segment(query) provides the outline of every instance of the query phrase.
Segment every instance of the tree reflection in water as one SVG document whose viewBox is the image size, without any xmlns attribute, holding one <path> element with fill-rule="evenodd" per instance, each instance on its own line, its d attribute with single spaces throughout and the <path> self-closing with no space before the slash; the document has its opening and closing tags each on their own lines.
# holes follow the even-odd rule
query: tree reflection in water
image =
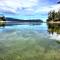
<svg viewBox="0 0 60 60">
<path fill-rule="evenodd" d="M 58 23 L 47 23 L 48 27 L 48 31 L 50 36 L 50 39 L 54 39 L 55 40 L 60 41 L 60 24 Z"/>
</svg>

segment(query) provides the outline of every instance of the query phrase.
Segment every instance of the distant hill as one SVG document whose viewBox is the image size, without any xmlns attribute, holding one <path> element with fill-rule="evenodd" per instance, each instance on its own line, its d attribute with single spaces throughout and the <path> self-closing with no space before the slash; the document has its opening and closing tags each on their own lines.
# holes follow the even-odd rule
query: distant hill
<svg viewBox="0 0 60 60">
<path fill-rule="evenodd" d="M 35 19 L 27 20 L 18 19 L 10 18 L 6 18 L 6 21 L 11 21 L 22 22 L 43 22 L 43 21 L 39 19 Z"/>
<path fill-rule="evenodd" d="M 27 20 L 17 19 L 4 17 L 5 20 L 4 21 L 7 21 L 3 24 L 8 26 L 15 25 L 40 25 L 43 21 L 39 19 L 35 19 Z M 1 20 L 3 21 L 3 19 Z"/>
<path fill-rule="evenodd" d="M 17 25 L 27 25 L 25 24 L 32 25 L 40 25 L 43 21 L 39 19 L 35 19 L 27 20 L 17 19 L 11 18 L 7 18 L 3 16 L 4 17 L 0 17 L 0 24 L 2 26 L 8 25 L 6 26 Z M 2 20 L 4 22 L 1 23 Z M 6 22 L 5 23 L 5 21 L 6 21 Z"/>
</svg>

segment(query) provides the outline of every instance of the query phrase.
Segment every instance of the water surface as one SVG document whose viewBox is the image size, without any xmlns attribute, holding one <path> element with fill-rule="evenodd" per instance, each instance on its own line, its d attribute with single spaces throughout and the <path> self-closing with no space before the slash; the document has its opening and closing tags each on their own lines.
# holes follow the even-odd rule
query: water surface
<svg viewBox="0 0 60 60">
<path fill-rule="evenodd" d="M 59 27 L 58 25 L 56 29 L 54 24 L 53 26 L 52 24 L 52 26 L 48 24 L 44 23 L 40 24 L 42 25 L 16 25 L 10 26 L 0 27 L 0 60 L 60 60 L 60 41 L 59 37 L 60 39 L 60 34 L 56 33 L 59 32 L 56 30 L 59 30 L 60 31 Z"/>
</svg>

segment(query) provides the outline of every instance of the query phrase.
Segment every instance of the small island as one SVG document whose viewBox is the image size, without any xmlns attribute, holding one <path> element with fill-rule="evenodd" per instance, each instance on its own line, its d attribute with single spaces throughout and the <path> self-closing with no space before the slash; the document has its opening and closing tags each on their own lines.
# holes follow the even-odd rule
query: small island
<svg viewBox="0 0 60 60">
<path fill-rule="evenodd" d="M 52 12 L 51 10 L 48 14 L 47 24 L 48 28 L 48 32 L 53 34 L 53 32 L 57 32 L 55 33 L 60 34 L 60 10 L 57 11 L 57 13 L 54 9 Z"/>
<path fill-rule="evenodd" d="M 6 20 L 4 16 L 0 16 L 0 26 L 5 26 L 5 24 Z"/>
<path fill-rule="evenodd" d="M 48 15 L 47 23 L 60 23 L 60 8 L 57 12 L 54 10 L 49 12 Z"/>
</svg>

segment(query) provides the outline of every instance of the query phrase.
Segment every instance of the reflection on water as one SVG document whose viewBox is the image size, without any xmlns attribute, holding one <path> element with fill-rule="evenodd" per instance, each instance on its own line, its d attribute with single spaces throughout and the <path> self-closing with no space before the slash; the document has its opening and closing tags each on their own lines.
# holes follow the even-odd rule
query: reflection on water
<svg viewBox="0 0 60 60">
<path fill-rule="evenodd" d="M 58 23 L 50 24 L 52 23 L 48 24 L 48 31 L 50 35 L 50 38 L 53 39 L 60 40 L 60 24 L 59 23 L 57 24 Z"/>
<path fill-rule="evenodd" d="M 9 26 L 1 27 L 0 30 L 0 60 L 60 60 L 60 45 L 58 41 L 58 43 L 54 40 L 48 38 L 50 38 L 50 34 L 53 36 L 54 33 L 56 36 L 56 30 L 53 31 L 53 34 L 52 31 L 52 30 L 49 24 L 47 27 L 46 23 L 42 23 L 41 25 L 17 25 Z M 48 32 L 49 30 L 49 34 Z"/>
<path fill-rule="evenodd" d="M 55 23 L 51 24 L 52 23 L 48 24 L 48 32 L 53 34 L 55 32 L 58 34 L 60 34 L 60 24 L 59 23 Z"/>
</svg>

